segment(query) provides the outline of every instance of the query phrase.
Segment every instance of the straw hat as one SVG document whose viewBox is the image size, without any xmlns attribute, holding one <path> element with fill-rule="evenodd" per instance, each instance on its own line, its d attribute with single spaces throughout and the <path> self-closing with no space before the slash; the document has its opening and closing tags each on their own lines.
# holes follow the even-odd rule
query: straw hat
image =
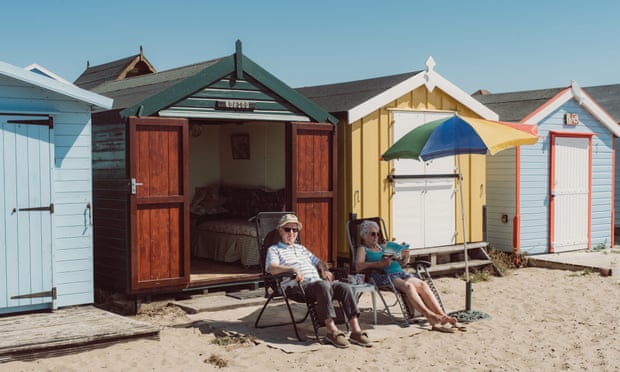
<svg viewBox="0 0 620 372">
<path fill-rule="evenodd" d="M 292 214 L 286 214 L 280 218 L 277 228 L 280 228 L 290 223 L 294 223 L 298 225 L 298 229 L 300 230 L 302 229 L 302 225 L 299 221 L 296 215 Z"/>
</svg>

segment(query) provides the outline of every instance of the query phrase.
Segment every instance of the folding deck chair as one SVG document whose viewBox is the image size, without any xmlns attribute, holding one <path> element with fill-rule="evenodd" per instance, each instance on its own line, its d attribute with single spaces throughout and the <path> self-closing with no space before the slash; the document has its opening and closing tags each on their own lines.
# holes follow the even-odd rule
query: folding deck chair
<svg viewBox="0 0 620 372">
<path fill-rule="evenodd" d="M 301 285 L 290 286 L 283 289 L 282 284 L 285 280 L 294 279 L 295 275 L 293 272 L 289 272 L 273 275 L 266 271 L 266 257 L 268 248 L 279 241 L 280 237 L 276 227 L 281 217 L 286 214 L 296 214 L 293 212 L 259 212 L 256 217 L 256 224 L 258 244 L 260 251 L 260 262 L 264 284 L 265 294 L 266 301 L 259 313 L 254 324 L 255 328 L 262 328 L 292 324 L 295 334 L 299 341 L 304 341 L 298 332 L 297 324 L 304 322 L 310 316 L 313 327 L 316 340 L 320 341 L 318 333 L 319 328 L 325 325 L 323 320 L 319 320 L 315 302 L 307 299 L 303 289 Z M 258 325 L 266 309 L 271 302 L 278 299 L 284 300 L 290 317 L 290 321 L 277 323 L 270 323 L 266 325 Z M 291 301 L 306 304 L 307 309 L 303 318 L 296 318 L 291 305 Z M 296 242 L 301 243 L 301 231 Z M 337 313 L 342 313 L 341 309 L 337 308 Z M 337 323 L 343 322 L 341 318 Z"/>
<path fill-rule="evenodd" d="M 379 296 L 382 301 L 386 311 L 393 322 L 405 327 L 409 325 L 409 321 L 415 317 L 415 311 L 406 300 L 404 294 L 394 286 L 392 281 L 388 276 L 388 285 L 384 286 L 378 286 L 372 279 L 372 272 L 377 271 L 376 270 L 368 270 L 367 277 L 371 283 L 375 284 Z M 351 265 L 354 269 L 355 264 L 357 249 L 361 244 L 360 227 L 361 223 L 366 220 L 371 220 L 378 224 L 379 228 L 379 244 L 384 244 L 389 240 L 384 220 L 380 217 L 367 218 L 348 220 L 346 227 L 347 237 L 349 244 L 351 261 Z M 428 270 L 431 265 L 430 262 L 421 260 L 401 264 L 403 269 L 415 275 L 428 284 L 441 307 L 445 311 L 444 307 L 437 289 Z M 394 316 L 390 308 L 395 307 L 397 304 L 403 315 L 403 321 L 399 322 Z M 384 292 L 391 293 L 395 296 L 395 304 L 389 305 L 383 294 Z"/>
</svg>

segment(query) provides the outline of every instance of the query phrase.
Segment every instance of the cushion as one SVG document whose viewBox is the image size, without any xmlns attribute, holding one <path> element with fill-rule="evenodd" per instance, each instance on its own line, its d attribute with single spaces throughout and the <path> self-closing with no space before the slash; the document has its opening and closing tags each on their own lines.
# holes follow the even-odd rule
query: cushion
<svg viewBox="0 0 620 372">
<path fill-rule="evenodd" d="M 222 206 L 226 200 L 220 193 L 220 188 L 219 184 L 211 184 L 195 188 L 195 193 L 191 203 L 190 212 L 198 215 L 213 214 L 217 214 L 225 212 Z"/>
</svg>

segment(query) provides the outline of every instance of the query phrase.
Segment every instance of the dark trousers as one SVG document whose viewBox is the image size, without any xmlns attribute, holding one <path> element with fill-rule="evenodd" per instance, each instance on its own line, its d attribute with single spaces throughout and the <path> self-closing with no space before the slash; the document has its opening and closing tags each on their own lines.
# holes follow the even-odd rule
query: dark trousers
<svg viewBox="0 0 620 372">
<path fill-rule="evenodd" d="M 359 316 L 359 311 L 355 297 L 349 284 L 337 281 L 331 282 L 324 280 L 309 282 L 302 282 L 302 285 L 308 299 L 313 300 L 317 302 L 317 311 L 319 319 L 323 321 L 329 318 L 336 319 L 336 314 L 333 305 L 333 300 L 339 300 L 343 306 L 343 310 L 348 319 Z"/>
</svg>

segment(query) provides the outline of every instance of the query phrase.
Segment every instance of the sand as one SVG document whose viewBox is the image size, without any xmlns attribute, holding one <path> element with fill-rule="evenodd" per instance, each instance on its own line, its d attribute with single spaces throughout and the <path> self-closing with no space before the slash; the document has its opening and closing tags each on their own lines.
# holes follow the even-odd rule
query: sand
<svg viewBox="0 0 620 372">
<path fill-rule="evenodd" d="M 535 268 L 522 268 L 509 272 L 505 277 L 495 277 L 473 284 L 472 309 L 490 316 L 490 318 L 469 323 L 466 331 L 449 334 L 431 331 L 426 323 L 403 328 L 390 323 L 386 316 L 381 316 L 380 324 L 373 326 L 371 312 L 363 312 L 361 319 L 374 342 L 370 349 L 353 345 L 344 350 L 314 342 L 300 343 L 292 337 L 292 327 L 269 328 L 271 333 L 253 332 L 252 324 L 259 307 L 249 306 L 239 309 L 189 315 L 177 307 L 167 306 L 135 317 L 161 326 L 160 340 L 143 339 L 120 343 L 72 354 L 29 361 L 16 361 L 0 364 L 0 371 L 204 371 L 214 370 L 235 371 L 289 371 L 293 368 L 302 371 L 391 371 L 398 370 L 443 371 L 489 371 L 576 370 L 609 371 L 620 370 L 620 343 L 618 314 L 620 309 L 620 282 L 617 276 L 602 277 L 595 273 Z M 465 308 L 465 283 L 458 278 L 438 278 L 436 283 L 448 312 Z M 241 329 L 249 333 L 233 339 L 231 345 L 222 345 L 222 340 L 232 340 L 222 336 Z M 361 307 L 368 307 L 370 296 L 363 295 Z"/>
</svg>

